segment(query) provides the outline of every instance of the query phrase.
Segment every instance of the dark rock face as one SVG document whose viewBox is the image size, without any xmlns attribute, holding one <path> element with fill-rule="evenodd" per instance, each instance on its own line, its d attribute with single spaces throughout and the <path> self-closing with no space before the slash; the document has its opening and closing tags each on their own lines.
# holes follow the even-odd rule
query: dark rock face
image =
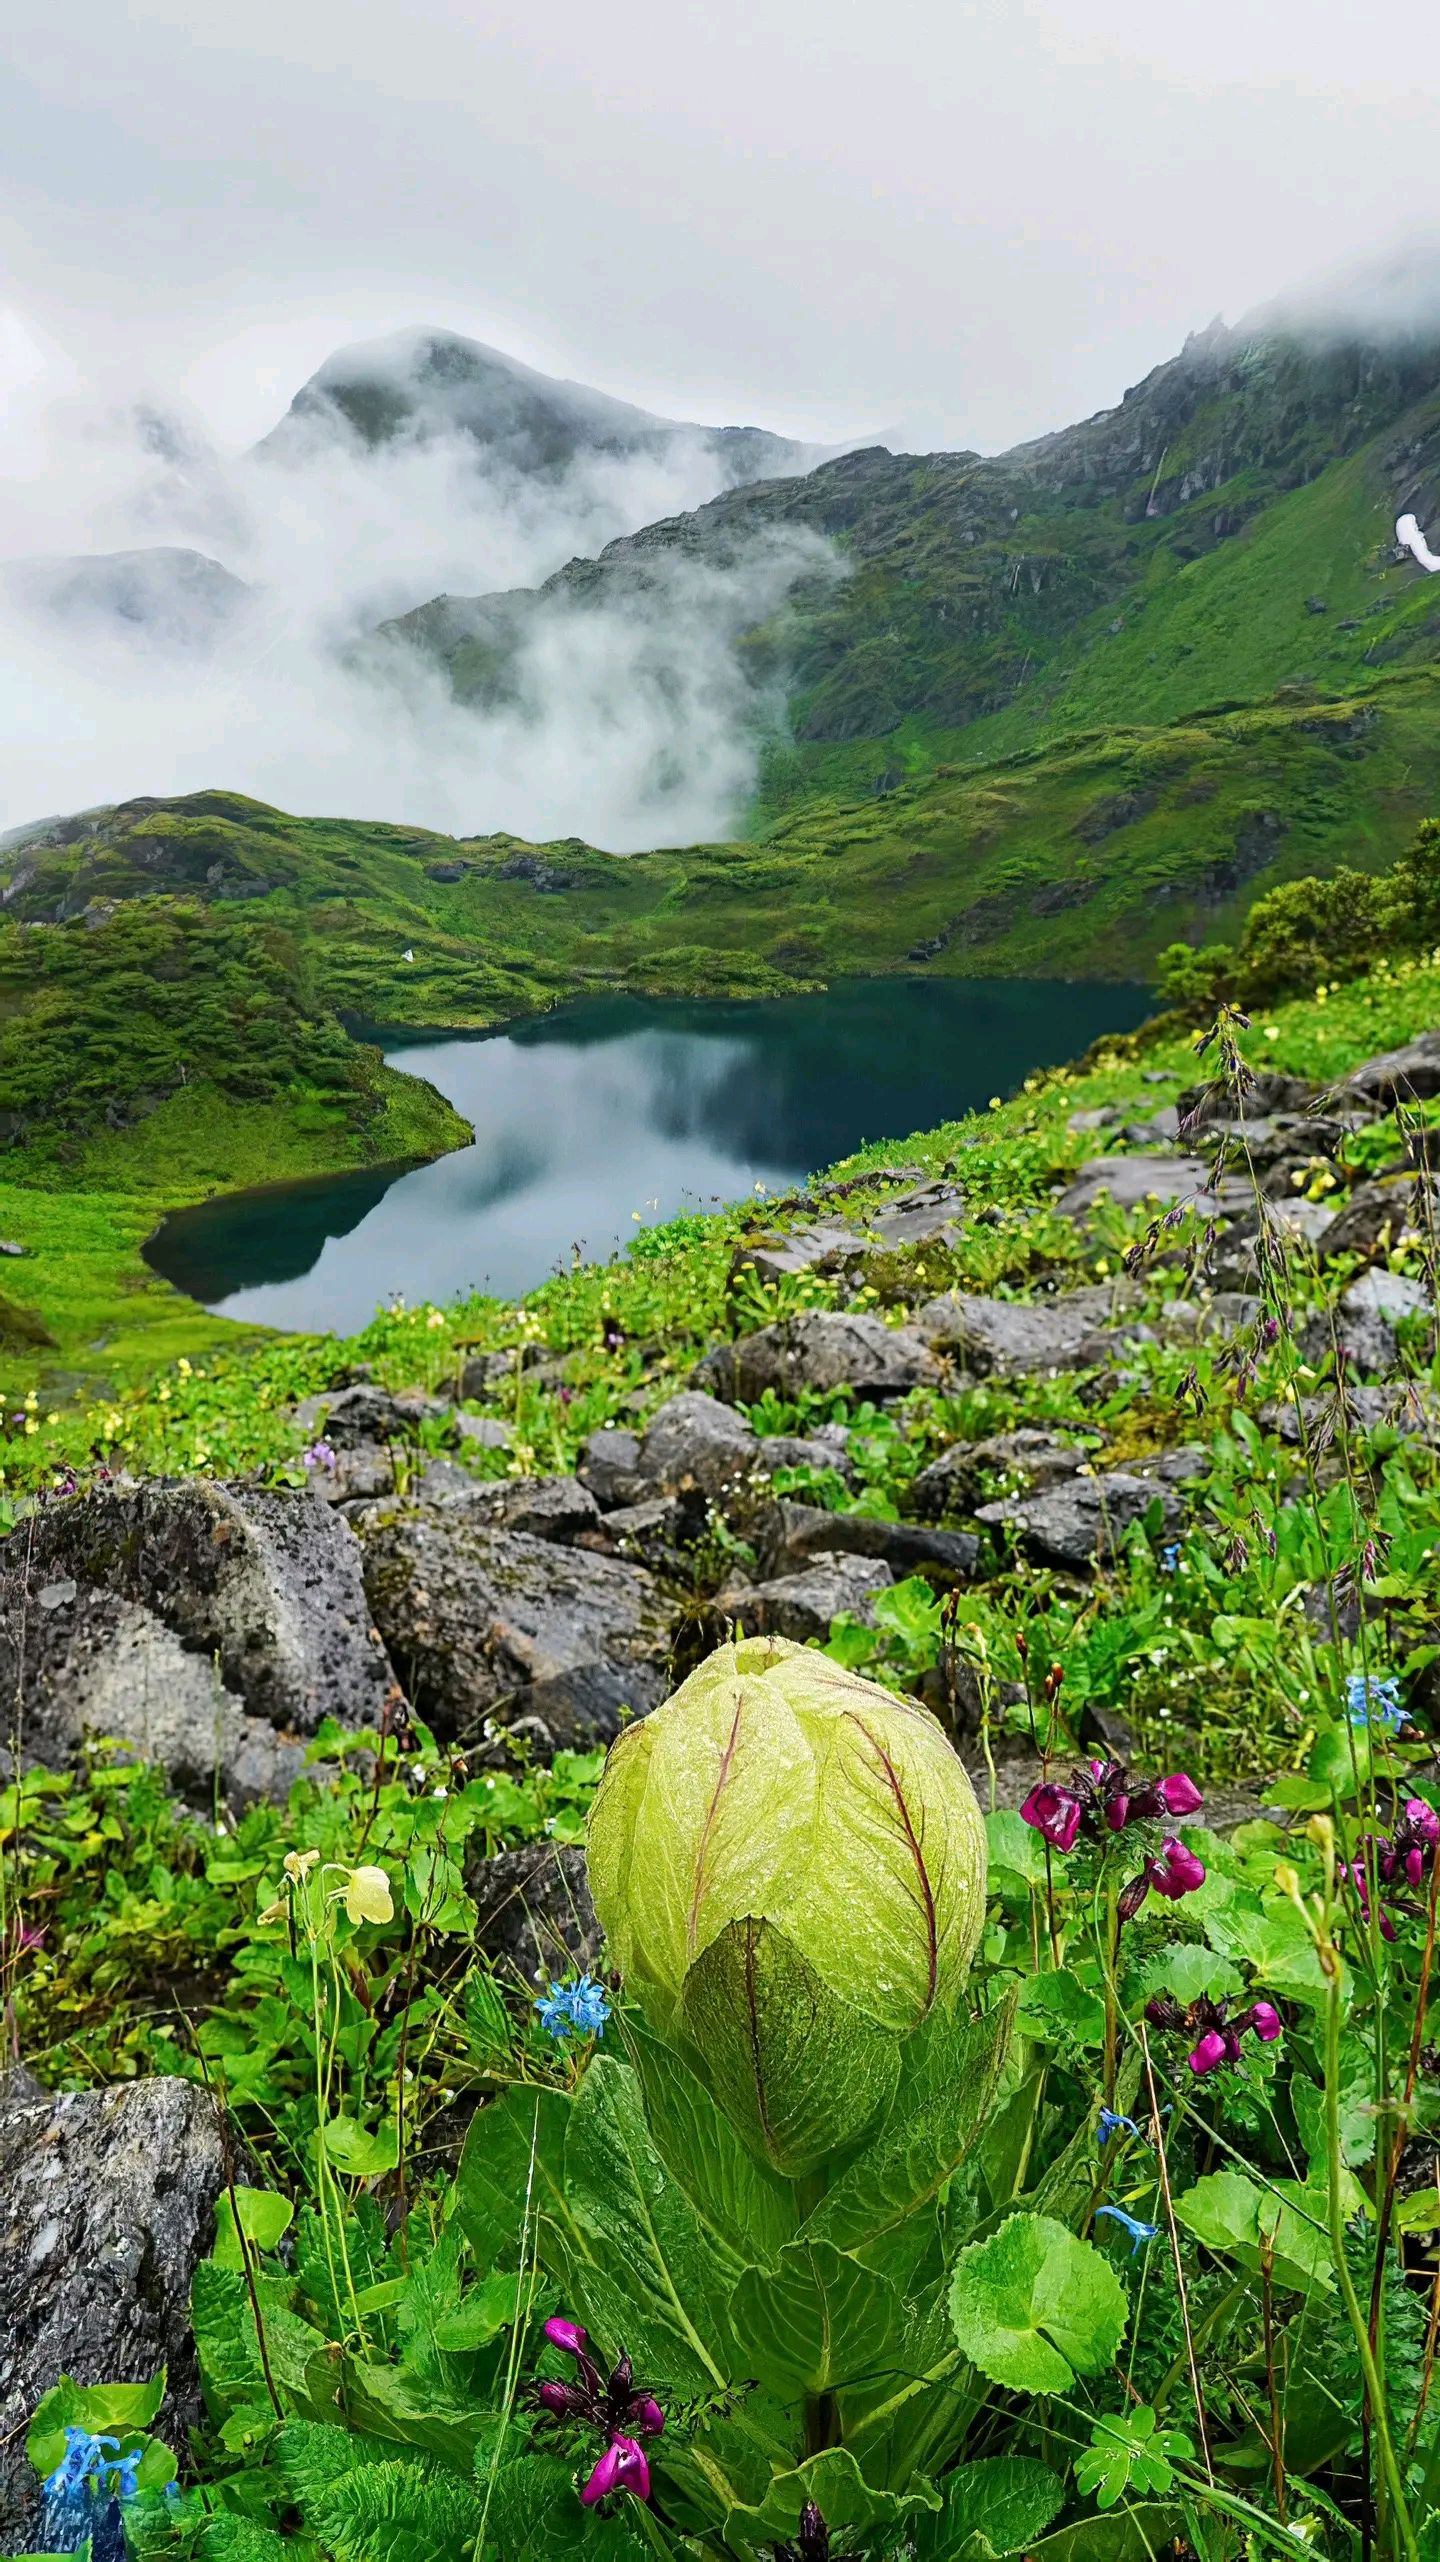
<svg viewBox="0 0 1440 2562">
<path fill-rule="evenodd" d="M 1440 1223 L 1440 1178 L 1404 1176 L 1365 1184 L 1357 1188 L 1325 1232 L 1318 1251 L 1325 1262 L 1350 1254 L 1370 1261 L 1389 1249 L 1404 1235 L 1422 1232 L 1428 1226 Z"/>
<path fill-rule="evenodd" d="M 549 1843 L 534 1843 L 467 1863 L 466 1881 L 477 1907 L 476 1945 L 502 1975 L 518 1976 L 527 1986 L 560 1978 L 575 1968 L 592 1968 L 600 1950 L 601 1934 L 588 1887 L 584 1852 L 580 1848 Z"/>
<path fill-rule="evenodd" d="M 639 1715 L 658 1703 L 666 1690 L 667 1622 L 651 1577 L 636 1565 L 473 1519 L 468 1504 L 396 1506 L 365 1539 L 365 1585 L 376 1619 L 418 1709 L 443 1742 L 469 1742 L 490 1719 L 504 1726 L 535 1719 L 558 1746 L 612 1739 L 625 1711 Z"/>
<path fill-rule="evenodd" d="M 608 1425 L 591 1434 L 584 1445 L 577 1464 L 577 1477 L 604 1511 L 617 1506 L 630 1506 L 645 1499 L 648 1489 L 639 1467 L 641 1443 L 638 1433 Z"/>
<path fill-rule="evenodd" d="M 1137 1154 L 1096 1158 L 1082 1166 L 1054 1203 L 1060 1215 L 1087 1218 L 1104 1196 L 1119 1208 L 1132 1209 L 1151 1201 L 1165 1205 L 1181 1200 L 1203 1217 L 1212 1218 L 1250 1198 L 1250 1186 L 1227 1178 L 1212 1188 L 1208 1167 L 1200 1158 Z"/>
<path fill-rule="evenodd" d="M 1242 1101 L 1241 1118 L 1245 1119 L 1280 1112 L 1302 1113 L 1315 1098 L 1317 1090 L 1309 1081 L 1276 1071 L 1256 1071 Z M 1227 1088 L 1217 1081 L 1192 1084 L 1177 1097 L 1176 1106 L 1181 1123 L 1189 1130 L 1237 1123 L 1234 1102 Z"/>
<path fill-rule="evenodd" d="M 1318 1366 L 1340 1352 L 1351 1370 L 1384 1378 L 1391 1376 L 1400 1364 L 1395 1326 L 1432 1312 L 1433 1302 L 1419 1283 L 1374 1266 L 1362 1274 L 1346 1289 L 1335 1306 L 1312 1317 L 1302 1332 L 1301 1347 L 1308 1362 Z"/>
<path fill-rule="evenodd" d="M 393 1672 L 373 1628 L 360 1574 L 360 1552 L 348 1524 L 303 1491 L 269 1491 L 190 1480 L 156 1480 L 138 1486 L 102 1488 L 40 1511 L 0 1544 L 0 1680 L 31 1700 L 30 1742 L 39 1757 L 57 1763 L 68 1757 L 87 1725 L 125 1736 L 192 1786 L 220 1778 L 242 1795 L 288 1783 L 295 1757 L 276 1751 L 276 1736 L 311 1735 L 328 1715 L 354 1726 L 375 1721 L 393 1688 Z"/>
<path fill-rule="evenodd" d="M 703 1358 L 692 1375 L 692 1385 L 730 1402 L 754 1402 L 771 1387 L 783 1396 L 803 1387 L 824 1393 L 840 1388 L 877 1400 L 899 1395 L 918 1385 L 937 1383 L 941 1373 L 933 1354 L 911 1327 L 890 1328 L 873 1316 L 811 1310 L 718 1347 Z"/>
<path fill-rule="evenodd" d="M 816 1555 L 843 1555 L 882 1560 L 897 1578 L 918 1572 L 948 1583 L 969 1581 L 976 1571 L 982 1544 L 971 1534 L 932 1528 L 919 1523 L 886 1521 L 855 1514 L 839 1514 L 783 1499 L 769 1507 L 751 1528 L 766 1575 L 790 1574 Z"/>
<path fill-rule="evenodd" d="M 980 1442 L 955 1444 L 915 1477 L 908 1497 L 917 1513 L 932 1520 L 951 1512 L 970 1512 L 982 1493 L 986 1477 L 1001 1475 L 1021 1478 L 1027 1491 L 1037 1492 L 1062 1483 L 1090 1463 L 1088 1451 L 1041 1428 L 1025 1427 Z"/>
<path fill-rule="evenodd" d="M 1158 1498 L 1163 1536 L 1173 1536 L 1182 1519 L 1181 1505 L 1172 1489 L 1187 1477 L 1202 1473 L 1207 1463 L 1203 1452 L 1175 1450 L 1153 1464 L 1148 1474 L 1115 1469 L 1102 1476 L 1077 1476 L 1045 1492 L 984 1506 L 975 1517 L 982 1523 L 1010 1536 L 1021 1553 L 1033 1562 L 1079 1571 L 1117 1554 L 1129 1532 Z"/>
<path fill-rule="evenodd" d="M 637 1472 L 651 1492 L 677 1493 L 693 1488 L 716 1499 L 743 1479 L 756 1462 L 757 1440 L 750 1423 L 715 1397 L 692 1389 L 670 1399 L 653 1414 L 640 1445 Z"/>
<path fill-rule="evenodd" d="M 477 1485 L 472 1482 L 449 1499 L 469 1521 L 517 1531 L 568 1546 L 600 1528 L 600 1509 L 593 1495 L 575 1476 L 546 1478 L 518 1478 Z"/>
<path fill-rule="evenodd" d="M 833 1621 L 843 1613 L 873 1625 L 873 1596 L 894 1581 L 889 1566 L 879 1560 L 833 1553 L 817 1553 L 803 1570 L 750 1587 L 731 1587 L 719 1596 L 715 1609 L 742 1625 L 748 1635 L 775 1635 L 797 1643 L 827 1639 Z"/>
<path fill-rule="evenodd" d="M 936 1349 L 945 1351 L 960 1367 L 986 1377 L 1016 1377 L 1041 1371 L 1087 1367 L 1102 1361 L 1126 1339 L 1115 1321 L 1128 1296 L 1123 1285 L 1102 1284 L 1040 1300 L 1010 1301 L 952 1292 L 926 1303 L 915 1313 L 914 1330 Z"/>
<path fill-rule="evenodd" d="M 413 1389 L 393 1394 L 377 1386 L 363 1382 L 330 1394 L 309 1398 L 296 1411 L 296 1419 L 305 1429 L 315 1428 L 338 1452 L 414 1439 L 422 1421 L 453 1421 L 453 1409 L 446 1401 Z"/>
<path fill-rule="evenodd" d="M 65 2372 L 81 2384 L 148 2381 L 164 2364 L 169 2387 L 158 2427 L 179 2446 L 203 2415 L 187 2314 L 192 2274 L 213 2243 L 215 2202 L 224 2184 L 224 2143 L 218 2115 L 203 2088 L 177 2079 L 157 2079 L 53 2098 L 21 2071 L 0 2077 L 0 2539 L 10 2551 L 30 2541 L 39 2517 L 38 2485 L 24 2453 L 24 2434 L 35 2405 Z"/>
<path fill-rule="evenodd" d="M 1397 1101 L 1424 1100 L 1440 1094 L 1440 1031 L 1422 1034 L 1408 1044 L 1367 1061 L 1344 1080 L 1339 1090 L 1342 1102 L 1358 1101 L 1383 1109 Z"/>
</svg>

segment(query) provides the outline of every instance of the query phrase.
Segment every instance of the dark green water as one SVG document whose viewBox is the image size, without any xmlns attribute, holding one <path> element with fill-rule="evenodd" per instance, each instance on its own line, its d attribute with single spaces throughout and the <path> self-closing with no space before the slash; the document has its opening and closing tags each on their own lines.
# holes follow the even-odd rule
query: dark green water
<svg viewBox="0 0 1440 2562">
<path fill-rule="evenodd" d="M 490 1037 L 385 1036 L 387 1056 L 436 1085 L 475 1126 L 475 1144 L 438 1162 L 400 1174 L 354 1173 L 232 1195 L 171 1215 L 145 1249 L 152 1267 L 182 1290 L 227 1314 L 294 1329 L 353 1331 L 393 1299 L 443 1301 L 476 1288 L 514 1297 L 580 1252 L 601 1259 L 625 1248 L 638 1226 L 734 1199 L 759 1185 L 783 1190 L 868 1140 L 925 1130 L 1016 1088 L 1034 1068 L 1070 1059 L 1104 1031 L 1130 1029 L 1152 1008 L 1146 989 L 1051 982 L 882 980 L 843 983 L 815 996 L 755 1005 L 607 999 L 572 1007 Z"/>
</svg>

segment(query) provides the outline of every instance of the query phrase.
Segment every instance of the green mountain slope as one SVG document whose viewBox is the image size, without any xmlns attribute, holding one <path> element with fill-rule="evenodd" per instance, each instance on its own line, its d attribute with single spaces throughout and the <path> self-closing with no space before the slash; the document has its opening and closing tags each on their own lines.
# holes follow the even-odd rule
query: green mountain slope
<svg viewBox="0 0 1440 2562">
<path fill-rule="evenodd" d="M 1431 658 L 1440 634 L 1440 587 L 1393 547 L 1395 513 L 1414 506 L 1425 521 L 1440 489 L 1440 343 L 1328 346 L 1244 328 L 1207 332 L 1098 418 L 1005 456 L 850 454 L 798 480 L 767 483 L 610 545 L 597 562 L 574 562 L 534 594 L 437 601 L 385 628 L 388 641 L 441 662 L 459 699 L 483 703 L 505 693 L 508 664 L 540 612 L 646 608 L 664 621 L 667 581 L 681 565 L 725 573 L 757 548 L 799 533 L 831 543 L 845 576 L 817 575 L 815 550 L 797 551 L 788 604 L 742 644 L 742 655 L 769 684 L 781 668 L 790 686 L 787 734 L 770 745 L 757 823 L 818 790 L 858 793 L 937 760 L 981 761 L 1107 723 L 1161 723 L 1299 686 L 1349 694 L 1381 666 Z"/>
</svg>

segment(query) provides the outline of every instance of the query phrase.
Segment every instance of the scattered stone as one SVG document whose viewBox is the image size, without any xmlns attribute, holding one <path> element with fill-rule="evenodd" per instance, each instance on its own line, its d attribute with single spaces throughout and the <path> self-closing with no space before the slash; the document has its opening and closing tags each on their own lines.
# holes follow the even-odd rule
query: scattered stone
<svg viewBox="0 0 1440 2562">
<path fill-rule="evenodd" d="M 512 1427 L 499 1418 L 488 1416 L 474 1416 L 460 1411 L 453 1415 L 451 1427 L 463 1443 L 477 1449 L 508 1449 L 513 1446 L 514 1434 Z"/>
<path fill-rule="evenodd" d="M 0 1240 L 0 1256 L 8 1258 L 23 1258 L 27 1255 L 29 1250 L 22 1244 L 13 1240 Z"/>
<path fill-rule="evenodd" d="M 393 1687 L 392 1670 L 372 1626 L 361 1577 L 359 1549 L 349 1525 L 302 1490 L 268 1490 L 196 1480 L 161 1480 L 101 1488 L 40 1510 L 0 1544 L 0 1677 L 12 1697 L 27 1678 L 27 1656 L 41 1615 L 30 1606 L 45 1586 L 74 1581 L 80 1602 L 102 1595 L 138 1606 L 164 1625 L 202 1668 L 208 1696 L 217 1695 L 217 1680 L 250 1715 L 305 1736 L 331 1715 L 351 1727 L 374 1723 Z M 117 1714 L 129 1698 L 128 1724 L 153 1717 L 155 1703 L 146 1690 L 134 1690 L 142 1666 L 160 1662 L 154 1641 L 131 1619 L 132 1654 L 87 1674 L 92 1696 L 105 1689 Z M 81 1656 L 103 1641 L 103 1618 L 92 1611 L 78 1641 Z M 211 1754 L 209 1724 L 196 1751 Z"/>
<path fill-rule="evenodd" d="M 10 2552 L 30 2547 L 41 2522 L 38 2478 L 25 2455 L 25 2434 L 36 2405 L 65 2373 L 83 2385 L 147 2382 L 164 2366 L 168 2389 L 155 2429 L 179 2448 L 204 2417 L 189 2321 L 190 2290 L 195 2269 L 213 2245 L 216 2200 L 226 2180 L 223 2133 L 214 2105 L 201 2085 L 176 2078 L 142 2079 L 111 2088 L 50 2096 L 23 2070 L 0 2076 L 0 2540 Z"/>
<path fill-rule="evenodd" d="M 491 1720 L 508 1727 L 523 1718 L 538 1718 L 556 1746 L 610 1741 L 626 1713 L 641 1715 L 665 1696 L 669 1628 L 651 1577 L 634 1564 L 475 1519 L 469 1504 L 397 1507 L 375 1528 L 364 1546 L 365 1585 L 376 1619 L 417 1708 L 442 1742 L 471 1743 Z"/>
<path fill-rule="evenodd" d="M 1181 1507 L 1172 1489 L 1173 1469 L 1164 1473 L 1157 1462 L 1153 1474 L 1114 1469 L 1101 1476 L 1074 1476 L 1064 1483 L 1029 1497 L 1007 1499 L 981 1508 L 975 1516 L 981 1524 L 1009 1533 L 1018 1551 L 1032 1562 L 1078 1571 L 1118 1555 L 1130 1530 L 1159 1502 L 1161 1535 L 1173 1536 L 1181 1521 Z M 1169 1454 L 1166 1459 L 1187 1458 L 1187 1473 L 1201 1473 L 1207 1463 L 1202 1453 Z"/>
<path fill-rule="evenodd" d="M 1392 1249 L 1402 1238 L 1422 1236 L 1426 1228 L 1440 1225 L 1440 1178 L 1409 1176 L 1361 1185 L 1338 1212 L 1320 1243 L 1321 1260 L 1328 1262 L 1348 1254 L 1369 1262 Z"/>
<path fill-rule="evenodd" d="M 955 1444 L 916 1476 L 909 1489 L 910 1503 L 923 1518 L 938 1519 L 951 1512 L 972 1512 L 988 1477 L 1013 1476 L 1023 1481 L 1025 1491 L 1036 1492 L 1060 1483 L 1092 1464 L 1092 1452 L 1042 1428 L 1023 1427 L 979 1442 Z"/>
<path fill-rule="evenodd" d="M 918 1572 L 948 1583 L 971 1581 L 980 1560 L 981 1542 L 971 1534 L 940 1529 L 913 1522 L 892 1522 L 857 1514 L 840 1514 L 782 1499 L 767 1507 L 750 1528 L 765 1576 L 785 1575 L 798 1570 L 818 1555 L 845 1555 L 884 1560 L 897 1578 Z"/>
<path fill-rule="evenodd" d="M 1182 1126 L 1195 1130 L 1218 1124 L 1230 1124 L 1256 1116 L 1282 1112 L 1303 1112 L 1316 1096 L 1318 1090 L 1310 1081 L 1282 1072 L 1261 1070 L 1254 1073 L 1242 1098 L 1237 1099 L 1223 1081 L 1193 1083 L 1176 1098 Z"/>
<path fill-rule="evenodd" d="M 838 1442 L 823 1436 L 825 1428 L 813 1436 L 763 1436 L 755 1444 L 755 1464 L 760 1473 L 771 1476 L 781 1469 L 801 1467 L 836 1473 L 846 1484 L 853 1483 L 854 1471 L 846 1452 L 844 1436 Z"/>
<path fill-rule="evenodd" d="M 728 1281 L 730 1290 L 747 1278 L 770 1284 L 809 1273 L 832 1274 L 861 1259 L 867 1250 L 865 1237 L 838 1222 L 828 1222 L 809 1229 L 800 1229 L 788 1235 L 764 1235 L 743 1239 L 732 1252 Z"/>
<path fill-rule="evenodd" d="M 865 1223 L 869 1244 L 889 1251 L 927 1247 L 955 1248 L 962 1238 L 960 1214 L 965 1198 L 959 1185 L 939 1179 L 903 1194 L 881 1210 L 866 1217 Z"/>
<path fill-rule="evenodd" d="M 833 1622 L 843 1614 L 872 1626 L 874 1593 L 892 1585 L 891 1568 L 881 1560 L 830 1552 L 815 1554 L 804 1570 L 749 1587 L 732 1586 L 718 1596 L 715 1609 L 743 1626 L 747 1634 L 772 1634 L 799 1643 L 827 1639 Z"/>
<path fill-rule="evenodd" d="M 683 1552 L 703 1533 L 705 1507 L 694 1496 L 666 1495 L 630 1506 L 615 1508 L 602 1518 L 601 1535 L 614 1553 L 657 1574 L 674 1575 L 683 1565 Z"/>
<path fill-rule="evenodd" d="M 1432 1031 L 1362 1064 L 1341 1082 L 1337 1092 L 1341 1100 L 1358 1100 L 1384 1109 L 1396 1102 L 1428 1099 L 1440 1094 L 1440 1032 Z"/>
<path fill-rule="evenodd" d="M 1115 1156 L 1092 1159 L 1080 1168 L 1053 1204 L 1060 1215 L 1086 1219 L 1105 1197 L 1116 1207 L 1124 1210 L 1182 1202 L 1202 1218 L 1212 1219 L 1242 1205 L 1250 1196 L 1250 1186 L 1227 1176 L 1212 1189 L 1208 1167 L 1200 1158 L 1137 1154 L 1126 1157 Z"/>
<path fill-rule="evenodd" d="M 1076 1111 L 1067 1120 L 1067 1130 L 1074 1135 L 1090 1134 L 1116 1125 L 1121 1117 L 1116 1107 L 1106 1105 Z"/>
<path fill-rule="evenodd" d="M 458 1380 L 458 1397 L 461 1402 L 484 1402 L 512 1380 L 517 1366 L 516 1351 L 512 1348 L 473 1355 L 463 1363 Z"/>
<path fill-rule="evenodd" d="M 475 1946 L 499 1972 L 519 1980 L 528 1988 L 592 1968 L 601 1948 L 601 1934 L 589 1891 L 584 1849 L 547 1842 L 530 1844 L 489 1857 L 467 1854 L 466 1884 L 478 1907 Z"/>
<path fill-rule="evenodd" d="M 1421 1282 L 1377 1267 L 1372 1267 L 1352 1282 L 1342 1295 L 1340 1307 L 1348 1317 L 1375 1316 L 1392 1325 L 1433 1313 L 1434 1303 Z"/>
<path fill-rule="evenodd" d="M 568 1545 L 599 1529 L 602 1516 L 594 1495 L 574 1476 L 505 1479 L 489 1483 L 467 1482 L 463 1493 L 453 1498 L 456 1505 L 464 1507 L 465 1519 Z"/>
<path fill-rule="evenodd" d="M 302 1428 L 324 1438 L 337 1452 L 414 1440 L 424 1420 L 454 1423 L 453 1411 L 448 1402 L 415 1389 L 393 1393 L 369 1384 L 361 1384 L 307 1399 L 295 1408 L 296 1421 Z"/>
<path fill-rule="evenodd" d="M 643 1501 L 649 1491 L 640 1469 L 641 1440 L 637 1432 L 608 1425 L 591 1434 L 581 1449 L 576 1472 L 580 1482 L 591 1492 L 602 1511 Z"/>
<path fill-rule="evenodd" d="M 826 1311 L 809 1311 L 717 1347 L 700 1361 L 692 1375 L 692 1385 L 733 1403 L 754 1403 L 770 1388 L 785 1396 L 803 1388 L 825 1393 L 840 1389 L 877 1401 L 903 1394 L 917 1385 L 937 1383 L 941 1374 L 932 1352 L 912 1327 L 888 1327 L 875 1316 Z"/>
<path fill-rule="evenodd" d="M 912 1321 L 914 1331 L 937 1350 L 943 1350 L 963 1368 L 983 1377 L 1006 1378 L 1092 1366 L 1134 1334 L 1135 1328 L 1115 1325 L 1116 1315 L 1133 1296 L 1122 1283 L 1106 1283 L 1038 1300 L 1015 1301 L 949 1292 L 920 1306 Z"/>
<path fill-rule="evenodd" d="M 750 1422 L 716 1397 L 693 1388 L 671 1398 L 652 1415 L 640 1445 L 637 1473 L 648 1492 L 678 1493 L 694 1488 L 713 1500 L 739 1485 L 755 1467 L 758 1444 Z"/>
</svg>

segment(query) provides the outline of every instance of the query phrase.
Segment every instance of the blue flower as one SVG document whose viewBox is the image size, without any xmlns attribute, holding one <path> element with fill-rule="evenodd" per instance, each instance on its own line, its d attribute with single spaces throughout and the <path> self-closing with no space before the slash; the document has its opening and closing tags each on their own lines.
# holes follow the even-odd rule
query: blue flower
<svg viewBox="0 0 1440 2562">
<path fill-rule="evenodd" d="M 1097 2122 L 1097 2142 L 1103 2148 L 1114 2134 L 1121 2130 L 1138 2138 L 1142 2131 L 1133 2119 L 1102 2105 Z"/>
<path fill-rule="evenodd" d="M 75 2493 L 87 2486 L 96 2490 L 109 2487 L 105 2477 L 119 2462 L 120 2439 L 111 2434 L 96 2434 L 70 2423 L 65 2429 L 66 2453 L 42 2485 L 47 2497 L 61 2498 Z"/>
<path fill-rule="evenodd" d="M 1347 1678 L 1346 1699 L 1350 1725 L 1358 1729 L 1377 1728 L 1392 1734 L 1407 1722 L 1407 1712 L 1400 1702 L 1398 1677 L 1353 1673 Z"/>
<path fill-rule="evenodd" d="M 572 1983 L 553 1985 L 548 1993 L 536 1998 L 535 2005 L 543 2027 L 554 2039 L 561 2040 L 574 2031 L 584 2035 L 602 2035 L 611 2013 L 602 1985 L 590 1977 L 588 1971 Z"/>
<path fill-rule="evenodd" d="M 135 2448 L 122 2456 L 118 2437 L 69 2424 L 65 2429 L 65 2453 L 44 2481 L 45 2505 L 43 2531 L 48 2549 L 58 2553 L 89 2549 L 92 2562 L 123 2562 L 124 2539 L 118 2504 L 137 2496 L 141 2451 Z"/>
<path fill-rule="evenodd" d="M 1182 1552 L 1179 1542 L 1171 1542 L 1161 1547 L 1159 1559 L 1161 1571 L 1169 1576 L 1177 1572 Z"/>
<path fill-rule="evenodd" d="M 1116 2221 L 1131 2238 L 1132 2256 L 1159 2235 L 1160 2227 L 1133 2217 L 1123 2210 L 1108 2204 L 1096 2208 L 1097 2216 L 1104 2216 Z"/>
</svg>

